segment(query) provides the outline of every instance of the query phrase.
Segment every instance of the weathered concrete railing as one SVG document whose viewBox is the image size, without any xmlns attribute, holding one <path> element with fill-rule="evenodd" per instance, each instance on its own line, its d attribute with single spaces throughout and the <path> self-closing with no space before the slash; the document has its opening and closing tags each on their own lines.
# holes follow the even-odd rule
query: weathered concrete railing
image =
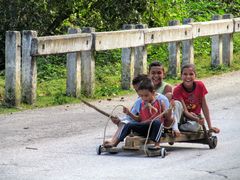
<svg viewBox="0 0 240 180">
<path fill-rule="evenodd" d="M 182 41 L 183 45 L 182 58 L 183 56 L 182 65 L 189 62 L 194 63 L 194 58 L 193 39 L 198 37 L 209 36 L 212 38 L 212 52 L 211 56 L 212 62 L 212 66 L 216 66 L 223 63 L 231 65 L 232 60 L 233 46 L 232 35 L 236 32 L 240 32 L 240 18 L 233 18 L 232 15 L 214 16 L 213 21 L 203 22 L 195 22 L 191 19 L 185 19 L 182 26 L 179 21 L 171 21 L 168 27 L 152 28 L 146 28 L 146 25 L 125 25 L 122 31 L 102 32 L 95 32 L 95 28 L 89 28 L 70 30 L 68 35 L 39 37 L 35 31 L 22 31 L 22 41 L 20 32 L 12 31 L 6 32 L 6 70 L 5 101 L 8 105 L 17 106 L 20 102 L 22 93 L 22 101 L 30 104 L 34 103 L 36 96 L 36 76 L 37 72 L 36 67 L 36 56 L 43 55 L 67 53 L 67 95 L 72 96 L 79 97 L 81 89 L 88 95 L 92 95 L 94 91 L 94 84 L 95 65 L 94 52 L 97 51 L 114 49 L 118 48 L 122 48 L 122 88 L 129 89 L 131 85 L 131 81 L 133 77 L 140 73 L 146 73 L 147 69 L 147 55 L 146 46 L 152 44 L 169 43 L 169 74 L 177 76 L 180 66 L 180 42 Z M 22 81 L 20 81 L 20 74 L 22 74 Z M 22 64 L 22 71 L 20 72 L 21 62 Z M 23 91 L 20 93 L 21 85 Z M 21 50 L 22 52 L 22 62 L 21 59 Z"/>
</svg>

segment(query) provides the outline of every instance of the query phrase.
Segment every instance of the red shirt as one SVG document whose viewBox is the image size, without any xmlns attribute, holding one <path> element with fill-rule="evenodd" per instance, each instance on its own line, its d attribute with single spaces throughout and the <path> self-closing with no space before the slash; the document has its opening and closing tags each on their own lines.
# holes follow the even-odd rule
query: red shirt
<svg viewBox="0 0 240 180">
<path fill-rule="evenodd" d="M 152 103 L 150 104 L 155 108 L 152 108 L 148 107 L 144 101 L 142 101 L 140 110 L 139 114 L 141 118 L 141 122 L 145 122 L 150 121 L 157 116 L 162 112 L 161 105 L 160 101 L 158 100 L 156 100 Z M 156 108 L 156 110 L 153 109 Z"/>
<path fill-rule="evenodd" d="M 208 92 L 203 82 L 199 81 L 194 81 L 195 85 L 195 87 L 192 92 L 187 92 L 185 88 L 184 88 L 182 83 L 175 87 L 173 93 L 173 99 L 181 101 L 182 100 L 184 101 L 186 105 L 189 112 L 193 112 L 198 115 L 199 114 L 201 113 L 202 105 L 202 100 L 203 98 Z"/>
</svg>

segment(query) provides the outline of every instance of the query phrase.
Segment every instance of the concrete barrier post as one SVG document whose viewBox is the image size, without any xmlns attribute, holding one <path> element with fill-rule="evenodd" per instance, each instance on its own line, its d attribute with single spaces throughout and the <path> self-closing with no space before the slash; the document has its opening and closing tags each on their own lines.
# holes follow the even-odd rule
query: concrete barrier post
<svg viewBox="0 0 240 180">
<path fill-rule="evenodd" d="M 36 57 L 33 57 L 30 55 L 31 51 L 31 46 L 32 38 L 38 37 L 37 36 L 37 32 L 35 31 L 28 30 L 30 31 L 28 31 L 26 30 L 22 31 L 22 71 L 21 69 L 22 75 L 22 102 L 29 104 L 34 104 L 36 100 L 37 72 Z"/>
<path fill-rule="evenodd" d="M 21 63 L 21 36 L 20 32 L 16 31 L 8 31 L 6 32 L 5 47 L 5 75 L 5 101 L 6 105 L 12 107 L 17 106 L 20 104 L 21 98 L 21 90 L 20 79 L 21 71 L 20 73 Z"/>
<path fill-rule="evenodd" d="M 82 82 L 81 86 L 82 88 L 82 92 L 87 96 L 91 96 L 94 94 L 95 86 L 95 62 L 94 51 L 93 49 L 89 51 L 82 51 L 81 54 L 81 78 Z M 90 33 L 95 32 L 95 28 L 89 27 L 87 27 L 82 29 L 82 33 Z"/>
<path fill-rule="evenodd" d="M 182 66 L 184 66 L 186 64 L 190 63 L 194 64 L 194 53 L 193 40 L 185 40 L 183 41 L 182 42 Z M 188 24 L 193 22 L 195 21 L 191 18 L 187 18 L 183 20 L 183 24 Z"/>
<path fill-rule="evenodd" d="M 121 81 L 122 79 L 121 86 L 122 84 L 122 89 L 126 89 L 127 90 L 131 88 L 131 83 L 133 78 L 134 72 L 134 60 L 135 52 L 134 54 L 135 49 L 133 48 L 122 48 L 122 74 Z M 129 24 L 124 24 L 123 27 L 124 30 L 134 29 L 135 27 L 135 25 Z"/>
<path fill-rule="evenodd" d="M 211 37 L 212 41 L 211 48 L 211 66 L 216 67 L 221 64 L 222 64 L 222 35 L 215 35 Z M 222 16 L 220 15 L 214 15 L 212 18 L 212 20 L 218 20 L 222 19 Z"/>
<path fill-rule="evenodd" d="M 141 47 L 136 47 L 135 50 L 135 54 L 134 71 L 134 77 L 135 77 L 140 74 L 147 74 L 147 46 L 139 46 Z M 135 29 L 143 29 L 147 28 L 147 25 L 145 24 L 137 24 L 135 27 Z"/>
<path fill-rule="evenodd" d="M 230 66 L 231 66 L 233 59 L 233 35 L 232 33 L 230 34 L 226 34 L 222 35 L 222 44 L 223 42 L 222 47 L 223 51 L 222 53 L 223 57 L 222 58 L 223 64 Z M 232 14 L 225 14 L 224 16 L 223 14 L 223 19 L 232 19 L 234 18 Z"/>
<path fill-rule="evenodd" d="M 168 46 L 169 56 L 169 67 L 168 74 L 172 76 L 177 76 L 179 71 L 180 71 L 180 42 L 171 42 L 171 44 L 170 42 Z M 180 24 L 180 22 L 178 20 L 174 20 L 169 22 L 169 26 L 181 25 Z"/>
<path fill-rule="evenodd" d="M 68 53 L 67 56 L 67 81 L 66 86 L 67 84 L 66 91 L 67 96 L 80 97 L 81 93 L 81 56 L 80 52 L 75 52 L 77 53 Z M 68 30 L 68 34 L 72 34 L 81 33 L 81 30 L 78 28 L 69 28 Z"/>
</svg>

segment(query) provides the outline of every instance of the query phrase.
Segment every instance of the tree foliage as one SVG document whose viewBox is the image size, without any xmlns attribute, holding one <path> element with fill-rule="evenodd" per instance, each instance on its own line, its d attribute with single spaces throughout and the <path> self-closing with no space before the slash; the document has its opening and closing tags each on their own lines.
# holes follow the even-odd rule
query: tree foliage
<svg viewBox="0 0 240 180">
<path fill-rule="evenodd" d="M 16 30 L 20 31 L 29 29 L 38 31 L 38 35 L 62 34 L 67 32 L 67 27 L 72 26 L 84 27 L 88 26 L 95 27 L 99 31 L 120 30 L 123 24 L 140 23 L 146 24 L 150 27 L 166 26 L 169 20 L 177 19 L 180 20 L 191 17 L 197 21 L 210 20 L 212 15 L 217 14 L 231 13 L 236 17 L 240 16 L 240 0 L 157 0 L 91 0 L 87 1 L 81 0 L 6 0 L 0 0 L 0 69 L 4 69 L 4 50 L 5 32 L 9 30 Z"/>
<path fill-rule="evenodd" d="M 37 0 L 39 1 L 31 0 L 0 0 L 0 25 L 1 23 L 0 30 L 0 67 L 2 70 L 4 63 L 4 49 L 5 31 L 11 30 L 15 30 L 19 31 L 24 30 L 37 30 L 39 35 L 47 35 L 56 33 L 60 33 L 62 24 L 64 20 L 69 18 L 75 11 L 75 10 L 82 1 L 76 0 L 67 0 L 69 1 L 61 0 Z"/>
</svg>

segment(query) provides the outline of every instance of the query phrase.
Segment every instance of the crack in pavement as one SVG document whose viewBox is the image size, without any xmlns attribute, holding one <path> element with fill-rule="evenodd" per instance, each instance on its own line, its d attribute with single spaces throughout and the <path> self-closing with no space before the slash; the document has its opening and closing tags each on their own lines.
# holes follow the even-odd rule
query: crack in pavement
<svg viewBox="0 0 240 180">
<path fill-rule="evenodd" d="M 228 179 L 228 176 L 220 173 L 217 173 L 217 171 L 204 171 L 210 174 L 216 175 L 221 177 L 225 177 L 223 178 Z"/>
<path fill-rule="evenodd" d="M 223 178 L 228 179 L 228 176 L 222 173 L 219 173 L 219 171 L 225 171 L 230 170 L 239 169 L 240 167 L 230 167 L 232 168 L 222 169 L 217 170 L 213 171 L 205 170 L 193 169 L 192 167 L 192 170 L 200 171 L 207 172 L 207 173 L 222 177 L 225 177 Z"/>
</svg>

